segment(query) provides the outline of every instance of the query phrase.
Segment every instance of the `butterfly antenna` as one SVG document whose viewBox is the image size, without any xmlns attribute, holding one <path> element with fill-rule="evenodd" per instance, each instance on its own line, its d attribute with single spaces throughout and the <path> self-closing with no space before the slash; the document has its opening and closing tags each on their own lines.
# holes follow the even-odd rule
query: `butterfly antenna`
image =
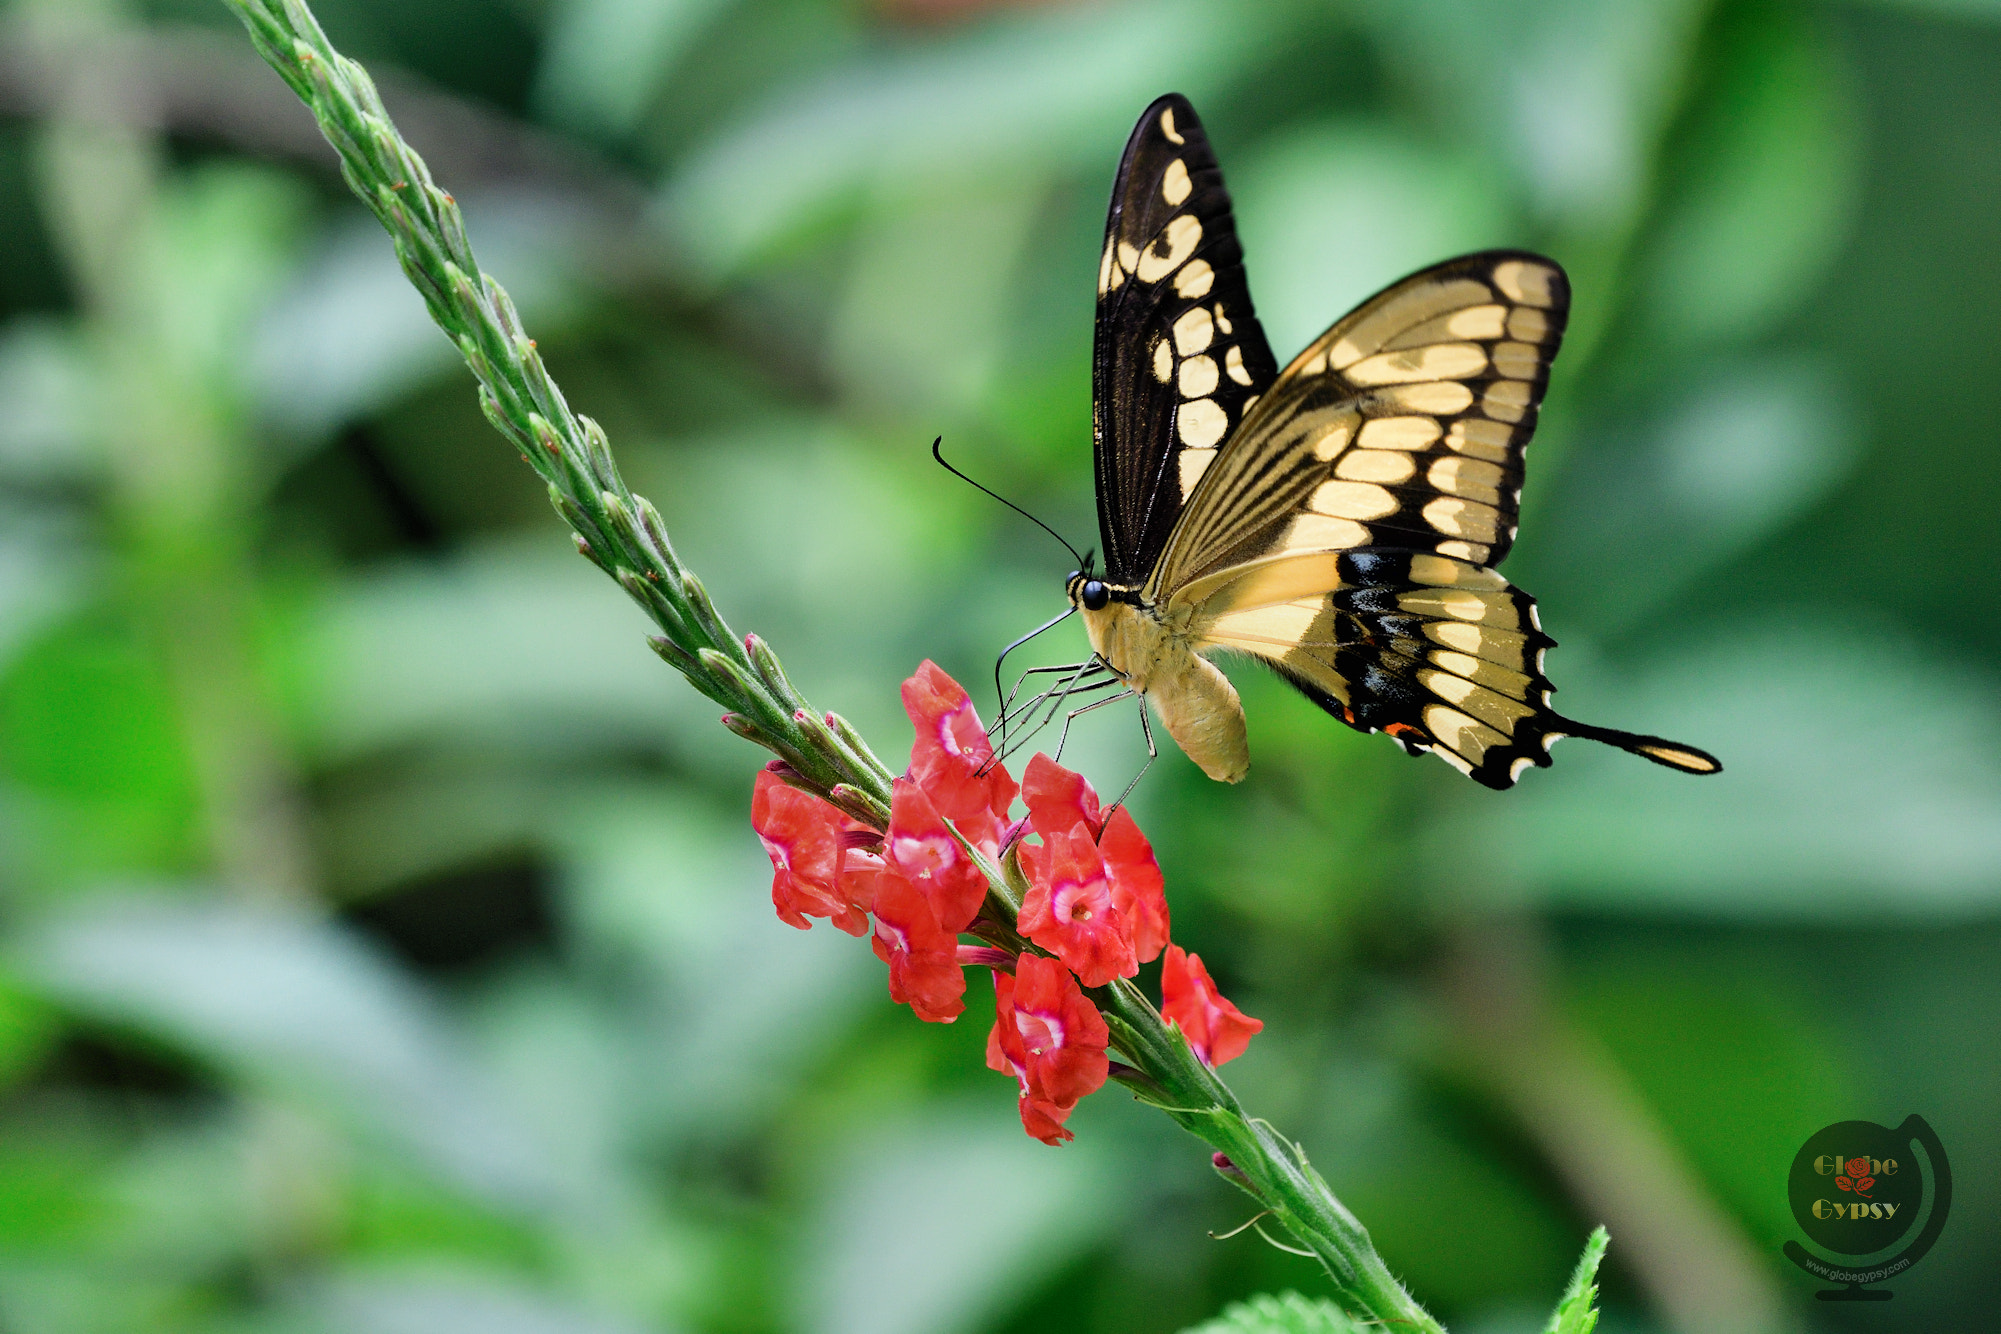
<svg viewBox="0 0 2001 1334">
<path fill-rule="evenodd" d="M 942 455 L 942 435 L 934 440 L 932 451 L 935 460 L 949 472 L 1036 524 L 1058 541 L 1077 562 L 1077 568 L 1083 568 L 1085 560 L 1068 541 L 1047 524 L 1018 505 L 971 478 L 944 459 Z"/>
</svg>

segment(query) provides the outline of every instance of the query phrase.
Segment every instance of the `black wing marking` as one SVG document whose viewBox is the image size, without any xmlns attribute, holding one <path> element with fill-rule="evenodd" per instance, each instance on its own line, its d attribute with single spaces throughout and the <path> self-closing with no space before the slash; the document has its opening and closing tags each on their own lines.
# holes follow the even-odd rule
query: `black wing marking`
<svg viewBox="0 0 2001 1334">
<path fill-rule="evenodd" d="M 1100 524 L 1109 581 L 1137 585 L 1149 575 L 1182 511 L 1183 502 L 1222 443 L 1276 376 L 1277 365 L 1253 311 L 1223 177 L 1199 121 L 1186 98 L 1170 93 L 1146 109 L 1128 142 L 1113 189 L 1099 276 L 1094 359 L 1094 447 Z"/>
</svg>

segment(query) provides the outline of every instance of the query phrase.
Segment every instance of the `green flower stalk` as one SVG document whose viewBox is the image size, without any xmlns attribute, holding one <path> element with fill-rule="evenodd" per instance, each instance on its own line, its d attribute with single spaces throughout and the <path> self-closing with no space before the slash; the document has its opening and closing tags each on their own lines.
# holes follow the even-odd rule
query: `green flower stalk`
<svg viewBox="0 0 2001 1334">
<path fill-rule="evenodd" d="M 783 783 L 818 797 L 877 835 L 889 828 L 896 777 L 845 720 L 807 704 L 763 640 L 731 631 L 697 577 L 680 563 L 658 511 L 626 487 L 599 424 L 571 409 L 501 286 L 478 268 L 459 208 L 393 126 L 365 69 L 334 50 L 304 0 L 229 0 L 262 56 L 311 109 L 339 158 L 345 180 L 388 230 L 404 271 L 474 374 L 485 416 L 545 483 L 580 552 L 618 582 L 659 628 L 651 647 L 701 693 L 725 708 L 724 726 L 774 753 Z M 1119 977 L 1089 989 L 1118 1058 L 1110 1074 L 1213 1148 L 1218 1172 L 1257 1201 L 1259 1228 L 1267 1221 L 1323 1266 L 1347 1311 L 1370 1324 L 1401 1331 L 1443 1331 L 1388 1271 L 1363 1226 L 1343 1207 L 1298 1146 L 1246 1111 L 1209 1065 L 1131 982 Z M 986 900 L 973 931 L 992 946 L 1021 958 L 1027 948 L 1016 925 L 1027 889 L 1014 856 L 990 857 L 966 847 L 986 884 Z"/>
</svg>

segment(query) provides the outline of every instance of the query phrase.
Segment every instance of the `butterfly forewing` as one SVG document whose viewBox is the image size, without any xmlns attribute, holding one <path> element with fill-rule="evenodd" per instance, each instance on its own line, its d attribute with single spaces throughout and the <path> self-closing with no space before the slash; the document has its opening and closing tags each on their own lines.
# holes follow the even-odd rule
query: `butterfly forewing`
<svg viewBox="0 0 2001 1334">
<path fill-rule="evenodd" d="M 1253 312 L 1227 190 L 1201 124 L 1184 98 L 1169 94 L 1147 109 L 1129 140 L 1114 187 L 1099 272 L 1094 362 L 1094 430 L 1098 501 L 1107 575 L 1116 584 L 1138 584 L 1152 570 L 1201 474 L 1277 374 L 1275 361 Z"/>
<path fill-rule="evenodd" d="M 1524 455 L 1568 311 L 1568 282 L 1553 261 L 1521 252 L 1495 251 L 1462 257 L 1415 274 L 1380 293 L 1329 329 L 1286 368 L 1201 480 L 1148 588 L 1162 601 L 1227 566 L 1288 553 L 1324 552 L 1374 546 L 1429 551 L 1491 567 L 1503 560 L 1515 536 Z"/>
</svg>

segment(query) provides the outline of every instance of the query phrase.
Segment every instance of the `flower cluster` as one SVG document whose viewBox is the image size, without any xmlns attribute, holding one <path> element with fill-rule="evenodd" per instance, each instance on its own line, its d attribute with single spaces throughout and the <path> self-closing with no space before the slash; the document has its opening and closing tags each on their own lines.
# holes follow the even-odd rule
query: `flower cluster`
<svg viewBox="0 0 2001 1334">
<path fill-rule="evenodd" d="M 999 762 L 966 691 L 929 660 L 902 687 L 903 702 L 917 732 L 908 772 L 894 782 L 889 827 L 880 833 L 784 781 L 784 767 L 776 762 L 757 775 L 751 820 L 773 863 L 773 903 L 781 920 L 804 930 L 816 916 L 853 935 L 870 935 L 875 952 L 888 965 L 890 996 L 928 1022 L 951 1022 L 964 1010 L 965 964 L 992 967 L 997 1017 L 988 1041 L 988 1064 L 1017 1081 L 1024 1127 L 1051 1145 L 1072 1138 L 1062 1124 L 1080 1099 L 1106 1082 L 1108 1026 L 1084 990 L 1136 975 L 1140 965 L 1162 956 L 1163 1010 L 1203 1061 L 1216 1066 L 1241 1054 L 1260 1027 L 1219 994 L 1199 958 L 1171 944 L 1162 873 L 1148 841 L 1122 805 L 1107 815 L 1089 782 L 1039 753 L 1029 761 L 1019 785 Z M 1017 863 L 1028 885 L 1017 917 L 988 888 L 987 868 Z M 1019 953 L 958 942 L 982 921 L 1037 948 Z M 1024 818 L 1010 816 L 1018 795 L 1027 808 Z"/>
</svg>

